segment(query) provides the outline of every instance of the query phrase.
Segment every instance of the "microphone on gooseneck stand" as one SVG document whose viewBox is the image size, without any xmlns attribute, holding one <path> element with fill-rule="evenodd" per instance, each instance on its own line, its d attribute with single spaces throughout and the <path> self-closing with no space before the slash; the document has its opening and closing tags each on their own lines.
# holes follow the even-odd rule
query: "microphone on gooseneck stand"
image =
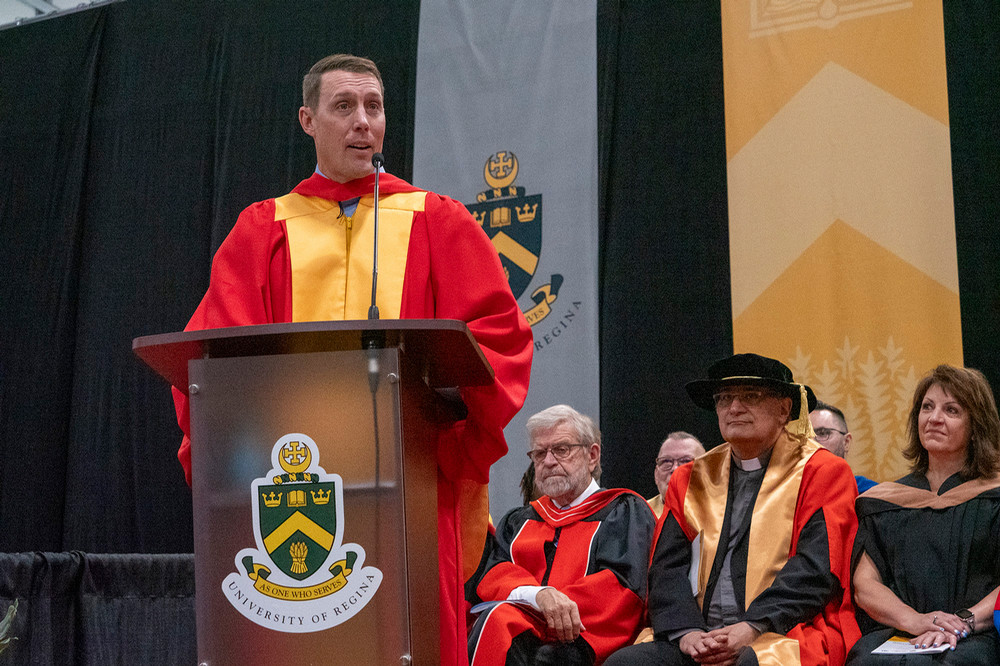
<svg viewBox="0 0 1000 666">
<path fill-rule="evenodd" d="M 374 192 L 374 200 L 373 204 L 374 212 L 374 240 L 373 263 L 372 282 L 371 303 L 368 313 L 368 320 L 379 320 L 379 312 L 376 303 L 376 295 L 378 264 L 378 241 L 379 237 L 378 228 L 379 186 L 379 178 L 380 170 L 384 163 L 384 158 L 381 152 L 375 152 L 372 157 L 372 163 L 375 169 Z"/>
<path fill-rule="evenodd" d="M 377 391 L 380 383 L 379 350 L 385 347 L 385 330 L 363 330 L 361 338 L 362 348 L 366 351 L 368 371 L 368 381 L 371 394 L 373 425 L 373 449 L 374 459 L 373 463 L 375 514 L 375 532 L 377 538 L 380 534 L 379 518 L 381 513 L 380 506 L 380 431 L 378 413 Z M 373 232 L 373 260 L 371 302 L 368 312 L 368 321 L 379 321 L 379 313 L 376 301 L 378 262 L 378 240 L 379 176 L 380 170 L 384 163 L 384 156 L 376 151 L 372 157 L 372 164 L 375 169 L 373 212 L 374 225 Z"/>
<path fill-rule="evenodd" d="M 378 263 L 378 247 L 379 233 L 378 220 L 379 198 L 379 176 L 380 170 L 384 163 L 384 158 L 381 153 L 377 152 L 372 155 L 372 163 L 375 169 L 373 212 L 374 225 L 373 234 L 373 260 L 371 301 L 368 313 L 368 321 L 379 321 L 379 312 L 376 302 Z M 369 383 L 373 396 L 379 386 L 379 363 L 377 350 L 385 347 L 385 330 L 368 330 L 363 332 L 361 342 L 362 348 L 367 350 Z"/>
</svg>

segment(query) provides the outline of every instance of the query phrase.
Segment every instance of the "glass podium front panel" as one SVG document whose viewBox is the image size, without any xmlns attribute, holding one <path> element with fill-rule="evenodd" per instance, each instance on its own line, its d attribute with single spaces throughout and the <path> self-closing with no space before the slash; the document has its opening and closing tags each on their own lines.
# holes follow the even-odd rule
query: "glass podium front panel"
<svg viewBox="0 0 1000 666">
<path fill-rule="evenodd" d="M 411 650 L 408 598 L 398 349 L 371 351 L 346 351 L 195 360 L 190 362 L 193 484 L 199 662 L 210 664 L 398 664 Z"/>
</svg>

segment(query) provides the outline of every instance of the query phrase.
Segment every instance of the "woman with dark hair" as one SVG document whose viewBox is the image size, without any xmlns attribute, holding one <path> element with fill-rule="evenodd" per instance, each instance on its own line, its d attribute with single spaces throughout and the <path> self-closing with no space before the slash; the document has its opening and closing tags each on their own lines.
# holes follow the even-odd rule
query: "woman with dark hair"
<svg viewBox="0 0 1000 666">
<path fill-rule="evenodd" d="M 862 637 L 848 655 L 848 665 L 879 664 L 1000 664 L 1000 639 L 991 622 L 1000 584 L 1000 422 L 992 391 L 984 376 L 977 370 L 940 365 L 918 383 L 909 417 L 909 443 L 904 453 L 912 462 L 912 473 L 893 483 L 883 483 L 862 494 L 856 502 L 859 525 L 852 558 L 854 600 Z M 902 656 L 872 655 L 871 651 L 894 635 L 908 636 L 915 653 Z M 946 646 L 944 654 L 919 654 L 918 649 Z"/>
</svg>

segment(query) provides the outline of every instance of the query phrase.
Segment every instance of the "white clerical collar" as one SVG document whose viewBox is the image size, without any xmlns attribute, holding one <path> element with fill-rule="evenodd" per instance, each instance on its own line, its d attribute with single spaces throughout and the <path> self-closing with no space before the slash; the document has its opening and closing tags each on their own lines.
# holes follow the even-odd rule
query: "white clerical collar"
<svg viewBox="0 0 1000 666">
<path fill-rule="evenodd" d="M 588 486 L 577 498 L 567 505 L 559 507 L 560 511 L 577 506 L 601 488 L 593 478 Z"/>
<path fill-rule="evenodd" d="M 736 454 L 735 450 L 731 451 L 734 462 L 744 471 L 750 472 L 759 470 L 767 464 L 771 456 L 773 449 L 769 449 L 757 457 L 749 459 L 742 459 Z"/>
</svg>

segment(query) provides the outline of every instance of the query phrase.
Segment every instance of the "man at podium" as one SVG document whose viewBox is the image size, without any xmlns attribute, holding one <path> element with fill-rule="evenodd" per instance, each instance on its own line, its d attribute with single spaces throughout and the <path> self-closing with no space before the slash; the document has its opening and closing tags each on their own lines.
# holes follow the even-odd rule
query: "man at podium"
<svg viewBox="0 0 1000 666">
<path fill-rule="evenodd" d="M 532 353 L 532 333 L 511 292 L 499 259 L 486 234 L 462 204 L 447 197 L 419 189 L 387 173 L 379 173 L 377 307 L 383 319 L 443 318 L 465 321 L 496 374 L 492 385 L 462 390 L 468 415 L 438 441 L 438 503 L 442 663 L 464 663 L 466 642 L 463 580 L 476 569 L 485 538 L 488 513 L 487 484 L 490 466 L 508 450 L 502 430 L 522 404 L 527 391 Z M 321 59 L 304 76 L 300 125 L 315 141 L 317 170 L 285 196 L 258 202 L 245 209 L 214 257 L 209 288 L 185 330 L 287 322 L 367 319 L 372 294 L 375 168 L 372 157 L 381 152 L 385 128 L 382 78 L 375 64 L 367 59 L 341 53 Z M 191 484 L 188 395 L 174 388 L 178 420 L 185 434 L 177 455 Z"/>
</svg>

